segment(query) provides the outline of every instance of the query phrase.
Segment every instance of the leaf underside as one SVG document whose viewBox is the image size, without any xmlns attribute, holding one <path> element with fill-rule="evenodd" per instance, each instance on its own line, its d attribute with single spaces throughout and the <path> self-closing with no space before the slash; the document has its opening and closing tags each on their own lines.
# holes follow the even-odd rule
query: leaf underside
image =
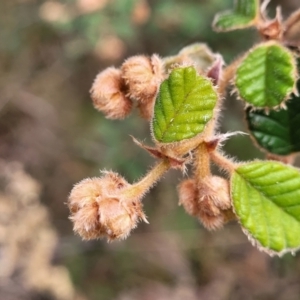
<svg viewBox="0 0 300 300">
<path fill-rule="evenodd" d="M 231 178 L 231 192 L 234 208 L 241 224 L 251 236 L 262 246 L 264 251 L 280 254 L 295 250 L 300 247 L 300 174 L 298 170 L 290 166 L 285 165 L 278 162 L 268 161 L 258 161 L 245 164 L 238 167 Z"/>
<path fill-rule="evenodd" d="M 182 140 L 191 138 L 203 132 L 207 123 L 213 118 L 213 110 L 217 102 L 218 96 L 210 80 L 202 76 L 198 75 L 194 67 L 185 67 L 183 68 L 177 68 L 172 71 L 169 77 L 161 84 L 154 108 L 154 116 L 152 122 L 152 127 L 154 136 L 157 141 L 163 143 L 168 143 L 177 142 Z"/>
<path fill-rule="evenodd" d="M 256 107 L 266 107 L 270 108 L 279 106 L 292 93 L 296 79 L 296 66 L 293 56 L 289 50 L 276 43 L 272 42 L 259 45 L 247 55 L 237 69 L 235 82 L 240 98 L 252 105 Z"/>
<path fill-rule="evenodd" d="M 237 0 L 234 9 L 229 11 L 226 11 L 217 15 L 214 20 L 213 26 L 216 31 L 228 31 L 232 30 L 245 28 L 253 25 L 257 15 L 258 14 L 259 2 L 258 0 Z"/>
</svg>

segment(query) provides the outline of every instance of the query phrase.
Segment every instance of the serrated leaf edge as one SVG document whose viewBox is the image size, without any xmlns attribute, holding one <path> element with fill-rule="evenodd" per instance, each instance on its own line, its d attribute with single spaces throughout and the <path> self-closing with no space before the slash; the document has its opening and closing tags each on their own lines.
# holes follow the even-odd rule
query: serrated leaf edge
<svg viewBox="0 0 300 300">
<path fill-rule="evenodd" d="M 286 254 L 289 253 L 293 254 L 299 250 L 300 250 L 300 246 L 295 248 L 286 248 L 278 252 L 275 251 L 271 249 L 264 247 L 258 240 L 254 238 L 250 232 L 243 226 L 237 213 L 236 212 L 232 195 L 232 181 L 233 175 L 231 172 L 230 183 L 230 196 L 231 200 L 232 208 L 233 211 L 236 216 L 237 220 L 240 225 L 243 232 L 247 237 L 250 243 L 260 251 L 265 253 L 271 256 L 271 257 L 276 256 L 281 257 Z M 256 160 L 250 161 L 243 163 L 237 164 L 233 172 L 236 172 L 236 169 L 244 165 L 251 163 L 258 162 L 262 162 L 264 163 L 269 162 L 273 163 L 275 162 L 271 160 L 267 160 L 261 161 L 263 160 Z M 286 165 L 280 162 L 276 161 L 276 163 L 286 166 Z"/>
<path fill-rule="evenodd" d="M 150 125 L 150 132 L 153 142 L 159 147 L 168 148 L 170 149 L 178 147 L 182 147 L 188 149 L 184 154 L 188 152 L 193 148 L 196 148 L 199 144 L 205 140 L 206 136 L 206 132 L 212 130 L 211 125 L 215 123 L 218 119 L 219 114 L 221 110 L 220 107 L 221 106 L 220 95 L 218 91 L 218 86 L 214 86 L 212 79 L 204 75 L 199 73 L 196 68 L 193 64 L 187 64 L 185 65 L 175 66 L 170 71 L 167 78 L 164 80 L 168 80 L 171 73 L 173 71 L 176 69 L 191 67 L 195 69 L 197 76 L 201 76 L 210 81 L 212 85 L 212 89 L 213 89 L 217 96 L 217 100 L 215 105 L 212 111 L 212 116 L 210 120 L 206 124 L 202 132 L 191 138 L 184 139 L 180 141 L 171 142 L 167 143 L 161 142 L 156 139 L 154 133 L 153 123 L 154 113 L 151 120 Z M 156 95 L 156 101 L 159 94 L 160 86 Z"/>
<path fill-rule="evenodd" d="M 232 80 L 231 81 L 233 86 L 232 93 L 232 94 L 236 94 L 238 100 L 240 100 L 244 102 L 245 106 L 245 108 L 251 107 L 251 110 L 265 110 L 267 114 L 270 109 L 275 110 L 282 109 L 286 108 L 285 103 L 286 101 L 290 99 L 291 95 L 294 93 L 298 93 L 297 84 L 299 77 L 296 58 L 294 53 L 287 48 L 283 46 L 279 43 L 279 42 L 271 40 L 273 41 L 264 42 L 257 44 L 247 52 L 246 52 L 240 60 L 238 65 L 237 65 L 235 74 Z M 265 107 L 258 107 L 253 105 L 246 101 L 241 97 L 237 87 L 236 88 L 237 72 L 238 68 L 239 68 L 248 55 L 254 51 L 258 48 L 262 46 L 273 46 L 271 45 L 275 45 L 287 51 L 290 55 L 292 62 L 293 69 L 291 73 L 295 80 L 294 81 L 294 85 L 290 92 L 285 97 L 280 104 L 273 107 L 263 106 Z"/>
</svg>

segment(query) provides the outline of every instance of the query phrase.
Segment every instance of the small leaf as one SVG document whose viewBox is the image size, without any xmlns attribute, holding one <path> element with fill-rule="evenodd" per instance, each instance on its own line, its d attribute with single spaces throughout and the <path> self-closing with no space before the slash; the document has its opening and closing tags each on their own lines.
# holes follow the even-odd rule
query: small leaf
<svg viewBox="0 0 300 300">
<path fill-rule="evenodd" d="M 259 13 L 259 0 L 237 0 L 235 4 L 234 10 L 229 10 L 221 13 L 216 16 L 213 23 L 213 27 L 215 31 L 229 31 L 237 29 L 241 29 L 255 25 L 257 17 Z"/>
<path fill-rule="evenodd" d="M 257 161 L 241 165 L 236 169 L 231 178 L 231 194 L 235 211 L 243 227 L 263 250 L 272 254 L 282 254 L 286 252 L 297 250 L 300 246 L 300 172 L 295 168 L 278 162 L 268 161 Z"/>
<path fill-rule="evenodd" d="M 155 139 L 162 143 L 166 143 L 177 142 L 182 140 L 191 138 L 203 132 L 207 123 L 213 118 L 213 110 L 218 99 L 218 96 L 210 80 L 202 76 L 198 75 L 194 67 L 185 67 L 183 68 L 177 68 L 172 71 L 169 77 L 161 84 L 159 93 L 157 97 L 154 109 L 154 116 L 152 122 L 152 127 Z"/>
<path fill-rule="evenodd" d="M 262 110 L 251 111 L 251 109 L 246 109 L 246 116 L 249 129 L 257 144 L 269 152 L 278 155 L 289 155 L 295 152 L 300 152 L 300 97 L 298 96 L 292 95 L 292 99 L 286 102 L 287 109 L 282 109 L 278 111 L 271 110 L 268 114 Z M 300 87 L 300 79 L 298 82 L 298 90 Z"/>
<path fill-rule="evenodd" d="M 274 42 L 270 42 L 268 43 L 260 44 L 247 54 L 237 69 L 235 82 L 239 95 L 243 100 L 256 107 L 278 107 L 293 92 L 296 80 L 296 61 L 291 52 L 286 48 Z"/>
<path fill-rule="evenodd" d="M 201 70 L 205 70 L 212 65 L 216 58 L 215 55 L 207 45 L 208 44 L 202 43 L 196 43 L 189 45 L 181 49 L 178 55 L 179 56 L 183 58 L 185 61 L 184 57 L 190 59 L 193 64 L 196 68 L 197 69 Z"/>
<path fill-rule="evenodd" d="M 216 58 L 214 54 L 205 43 L 194 43 L 187 46 L 182 49 L 177 55 L 166 57 L 163 59 L 166 70 L 168 71 L 172 69 L 174 65 L 183 64 L 193 64 L 197 70 L 205 70 L 211 66 L 214 62 Z"/>
</svg>

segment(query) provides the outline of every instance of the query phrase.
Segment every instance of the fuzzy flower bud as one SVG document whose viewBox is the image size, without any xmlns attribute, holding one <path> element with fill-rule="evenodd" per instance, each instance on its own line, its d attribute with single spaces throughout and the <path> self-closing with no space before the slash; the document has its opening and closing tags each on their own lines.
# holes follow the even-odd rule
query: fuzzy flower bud
<svg viewBox="0 0 300 300">
<path fill-rule="evenodd" d="M 99 73 L 96 78 L 94 82 L 90 91 L 94 106 L 97 110 L 101 111 L 105 114 L 107 118 L 114 119 L 122 119 L 127 116 L 130 112 L 132 107 L 132 103 L 130 99 L 125 95 L 124 88 L 124 84 L 123 80 L 121 76 L 121 71 L 113 67 L 110 67 Z"/>
<path fill-rule="evenodd" d="M 137 107 L 139 110 L 140 115 L 142 118 L 147 120 L 150 121 L 153 116 L 154 107 L 155 101 L 149 101 L 145 103 L 138 103 Z"/>
<path fill-rule="evenodd" d="M 227 212 L 231 207 L 231 202 L 229 194 L 229 189 L 228 182 L 223 178 L 216 176 L 210 176 L 203 179 L 197 187 L 194 180 L 190 179 L 183 181 L 178 188 L 179 193 L 180 203 L 190 215 L 198 217 L 205 227 L 210 230 L 217 229 L 223 226 L 224 223 L 228 221 Z"/>
<path fill-rule="evenodd" d="M 178 187 L 179 199 L 179 205 L 182 205 L 188 214 L 192 216 L 197 216 L 199 208 L 198 209 L 197 192 L 195 181 L 195 180 L 191 179 L 187 179 L 187 180 L 182 181 Z"/>
<path fill-rule="evenodd" d="M 126 60 L 123 64 L 121 68 L 123 78 L 128 86 L 129 96 L 134 99 L 140 102 L 151 102 L 153 101 L 159 86 L 164 77 L 164 73 L 163 64 L 161 60 L 158 56 L 154 54 L 151 58 L 146 56 L 134 56 Z"/>
<path fill-rule="evenodd" d="M 86 240 L 105 237 L 110 241 L 117 239 L 123 239 L 127 237 L 132 229 L 136 227 L 137 223 L 141 219 L 147 222 L 146 218 L 142 210 L 142 205 L 139 199 L 128 199 L 123 197 L 125 190 L 131 186 L 127 181 L 116 173 L 108 172 L 103 177 L 91 178 L 85 179 L 75 185 L 70 194 L 68 204 L 71 214 L 70 218 L 73 222 L 74 226 L 74 231 Z"/>
</svg>

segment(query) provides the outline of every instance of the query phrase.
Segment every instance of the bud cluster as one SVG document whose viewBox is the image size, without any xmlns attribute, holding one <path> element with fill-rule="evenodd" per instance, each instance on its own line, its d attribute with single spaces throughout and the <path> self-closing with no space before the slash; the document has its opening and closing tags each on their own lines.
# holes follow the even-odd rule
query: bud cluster
<svg viewBox="0 0 300 300">
<path fill-rule="evenodd" d="M 112 67 L 106 69 L 98 74 L 91 88 L 91 97 L 96 109 L 103 112 L 107 118 L 114 119 L 123 119 L 131 112 L 134 102 L 139 110 L 142 117 L 148 120 L 151 120 L 155 99 L 159 86 L 165 75 L 163 63 L 159 56 L 155 54 L 150 57 L 144 56 L 143 55 L 131 57 L 125 61 L 119 69 Z"/>
<path fill-rule="evenodd" d="M 70 218 L 74 224 L 74 231 L 86 240 L 105 237 L 110 241 L 117 239 L 122 239 L 127 237 L 132 229 L 135 228 L 139 220 L 143 220 L 147 222 L 145 215 L 142 209 L 142 205 L 139 197 L 133 198 L 124 197 L 124 191 L 132 186 L 126 180 L 116 173 L 112 172 L 107 172 L 104 176 L 95 178 L 87 178 L 75 185 L 70 194 L 68 204 L 71 214 Z"/>
<path fill-rule="evenodd" d="M 86 240 L 106 237 L 108 241 L 126 238 L 141 219 L 148 224 L 148 222 L 142 208 L 141 200 L 145 194 L 170 167 L 170 163 L 166 157 L 151 169 L 140 181 L 130 185 L 123 177 L 116 173 L 105 171 L 102 177 L 88 178 L 83 180 L 74 186 L 69 196 L 68 204 L 71 214 L 70 218 L 73 222 L 73 228 L 76 233 Z"/>
<path fill-rule="evenodd" d="M 220 229 L 227 221 L 238 220 L 244 231 L 256 245 L 269 253 L 281 254 L 299 249 L 300 242 L 297 235 L 287 235 L 287 228 L 293 227 L 295 233 L 300 224 L 294 223 L 282 229 L 282 222 L 276 223 L 273 216 L 281 216 L 287 220 L 294 219 L 297 211 L 281 209 L 286 197 L 281 198 L 283 189 L 288 191 L 289 202 L 297 203 L 300 178 L 299 171 L 281 164 L 292 164 L 300 149 L 296 118 L 300 113 L 299 99 L 300 45 L 299 41 L 300 9 L 284 20 L 279 7 L 276 11 L 276 16 L 271 20 L 266 13 L 267 0 L 261 3 L 257 0 L 238 0 L 235 9 L 216 15 L 214 26 L 217 31 L 227 31 L 255 26 L 264 41 L 239 57 L 226 67 L 222 56 L 211 51 L 205 44 L 195 43 L 184 48 L 175 55 L 162 58 L 155 54 L 150 57 L 142 55 L 130 57 L 119 68 L 109 67 L 98 74 L 90 90 L 94 107 L 111 119 L 124 119 L 136 106 L 143 118 L 151 122 L 150 129 L 155 146 L 148 146 L 132 137 L 134 142 L 159 162 L 138 182 L 131 184 L 115 172 L 104 172 L 103 176 L 82 180 L 71 191 L 68 203 L 75 232 L 85 239 L 105 238 L 109 241 L 126 238 L 141 220 L 148 223 L 142 208 L 141 200 L 147 191 L 171 168 L 181 170 L 183 174 L 190 173 L 190 177 L 181 181 L 178 186 L 179 202 L 188 214 L 196 218 L 209 230 Z M 241 132 L 217 134 L 218 119 L 223 100 L 230 85 L 239 98 L 246 103 L 245 115 L 249 131 L 254 140 L 267 154 L 267 159 L 281 162 L 263 161 L 240 163 L 228 157 L 219 149 L 226 139 Z M 225 174 L 224 178 L 213 174 L 211 168 L 212 162 Z M 271 205 L 267 212 L 263 211 L 261 195 Z M 280 182 L 280 187 L 270 192 L 269 186 Z M 280 177 L 293 177 L 293 185 Z M 286 130 L 292 134 L 288 140 L 284 139 Z M 260 68 L 262 61 L 268 64 Z M 274 234 L 280 227 L 280 234 Z M 278 142 L 278 134 L 283 137 Z M 270 184 L 265 184 L 265 177 Z"/>
<path fill-rule="evenodd" d="M 147 221 L 142 208 L 141 199 L 151 186 L 170 168 L 180 169 L 185 173 L 187 164 L 192 162 L 192 152 L 195 157 L 195 161 L 199 161 L 194 150 L 203 142 L 204 136 L 194 139 L 181 141 L 175 144 L 165 145 L 157 143 L 155 148 L 146 146 L 134 139 L 135 143 L 148 152 L 161 162 L 136 184 L 130 184 L 123 178 L 114 172 L 107 172 L 101 177 L 84 179 L 75 186 L 70 194 L 68 204 L 71 214 L 70 218 L 74 225 L 74 231 L 84 239 L 94 239 L 106 237 L 109 241 L 126 238 L 132 229 L 136 227 L 139 220 Z M 148 120 L 152 119 L 155 100 L 161 83 L 172 69 L 178 67 L 178 60 L 182 60 L 181 65 L 192 64 L 197 67 L 197 72 L 205 75 L 216 86 L 218 85 L 222 74 L 223 60 L 221 56 L 212 54 L 208 48 L 202 44 L 196 44 L 186 48 L 176 56 L 162 60 L 155 54 L 150 57 L 144 56 L 133 56 L 125 61 L 120 68 L 110 67 L 98 74 L 91 88 L 91 95 L 95 108 L 103 112 L 109 119 L 121 119 L 127 116 L 135 105 L 138 108 L 142 117 Z M 180 202 L 190 215 L 198 217 L 207 229 L 218 229 L 227 221 L 224 211 L 230 209 L 231 205 L 227 180 L 213 176 L 203 176 L 200 181 L 196 177 L 183 181 L 179 187 Z M 207 135 L 211 134 L 214 130 L 207 130 Z M 201 170 L 201 163 L 197 163 Z M 191 62 L 196 57 L 195 63 Z"/>
</svg>

